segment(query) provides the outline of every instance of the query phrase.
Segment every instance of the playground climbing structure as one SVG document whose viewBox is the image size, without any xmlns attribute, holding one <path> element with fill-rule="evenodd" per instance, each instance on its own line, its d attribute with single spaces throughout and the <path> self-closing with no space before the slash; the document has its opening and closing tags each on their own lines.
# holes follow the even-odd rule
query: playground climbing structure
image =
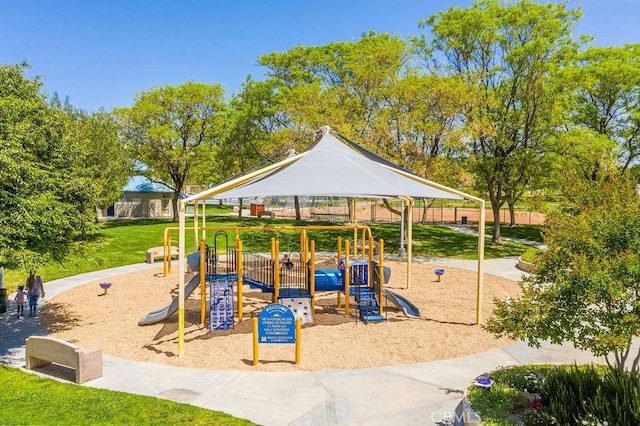
<svg viewBox="0 0 640 426">
<path fill-rule="evenodd" d="M 376 275 L 369 273 L 377 268 L 377 264 L 374 260 L 371 266 L 370 261 L 364 260 L 355 260 L 350 263 L 350 283 L 349 287 L 350 291 L 350 295 L 354 297 L 359 317 L 364 323 L 385 321 L 386 317 L 382 315 L 378 293 L 375 284 L 375 280 L 370 279 Z"/>
<path fill-rule="evenodd" d="M 386 300 L 382 285 L 388 281 L 388 269 L 382 266 L 383 241 L 374 242 L 369 227 L 358 225 L 347 225 L 335 226 L 323 225 L 319 226 L 282 226 L 231 228 L 200 228 L 203 232 L 199 250 L 187 256 L 189 269 L 197 274 L 190 281 L 189 294 L 196 289 L 198 280 L 201 291 L 201 325 L 208 317 L 210 330 L 224 330 L 243 320 L 243 287 L 247 286 L 271 294 L 271 302 L 288 305 L 304 323 L 313 321 L 316 292 L 335 292 L 337 296 L 337 308 L 344 306 L 346 316 L 355 306 L 358 318 L 367 323 L 385 320 L 382 300 Z M 280 243 L 274 236 L 271 240 L 271 253 L 254 253 L 243 250 L 239 230 L 275 232 L 281 230 L 299 230 L 300 244 L 297 252 L 280 253 Z M 337 251 L 336 262 L 342 266 L 337 269 L 316 269 L 315 242 L 307 237 L 307 232 L 314 230 L 340 230 L 353 231 L 353 239 L 337 238 Z M 206 246 L 204 230 L 215 232 L 215 237 Z M 170 240 L 170 231 L 165 230 L 165 246 Z M 231 242 L 226 231 L 235 231 L 235 237 Z M 176 311 L 170 309 L 165 316 L 154 315 L 160 320 Z M 165 272 L 170 271 L 170 265 L 165 265 Z M 376 277 L 385 276 L 384 283 Z"/>
<path fill-rule="evenodd" d="M 232 272 L 235 270 L 235 247 L 229 245 L 227 234 L 219 230 L 215 235 L 213 247 L 206 247 L 206 274 L 205 279 L 209 288 L 209 330 L 225 330 L 234 327 L 234 293 L 233 289 L 234 285 L 237 281 L 237 275 Z M 226 261 L 221 268 L 218 262 L 219 254 L 219 250 L 224 251 Z"/>
</svg>

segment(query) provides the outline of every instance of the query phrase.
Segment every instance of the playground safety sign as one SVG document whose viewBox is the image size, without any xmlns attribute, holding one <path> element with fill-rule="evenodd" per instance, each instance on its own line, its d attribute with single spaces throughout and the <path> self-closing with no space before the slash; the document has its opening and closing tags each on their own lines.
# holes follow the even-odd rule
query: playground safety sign
<svg viewBox="0 0 640 426">
<path fill-rule="evenodd" d="M 259 343 L 282 344 L 295 344 L 296 353 L 295 358 L 295 363 L 299 365 L 300 359 L 300 348 L 301 318 L 296 318 L 292 310 L 285 305 L 277 303 L 273 303 L 266 306 L 258 316 L 253 318 L 253 365 L 258 365 L 258 351 Z"/>
<path fill-rule="evenodd" d="M 296 338 L 295 333 L 295 317 L 292 311 L 286 305 L 275 303 L 267 306 L 263 309 L 258 318 L 258 327 L 259 343 L 291 344 L 295 343 Z"/>
</svg>

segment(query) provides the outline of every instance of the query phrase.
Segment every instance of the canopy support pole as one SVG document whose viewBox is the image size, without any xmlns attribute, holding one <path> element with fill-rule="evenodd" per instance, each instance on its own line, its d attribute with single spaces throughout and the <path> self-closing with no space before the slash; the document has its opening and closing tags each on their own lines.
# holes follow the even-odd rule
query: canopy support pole
<svg viewBox="0 0 640 426">
<path fill-rule="evenodd" d="M 485 202 L 483 199 L 480 203 L 480 219 L 478 237 L 478 257 L 477 290 L 477 301 L 476 324 L 479 325 L 482 320 L 483 287 L 483 267 L 484 253 L 485 231 Z"/>
<path fill-rule="evenodd" d="M 185 314 L 184 310 L 185 302 L 185 248 L 186 243 L 185 238 L 185 226 L 186 206 L 186 202 L 182 200 L 178 201 L 179 213 L 179 269 L 178 318 L 178 356 L 180 357 L 184 355 L 184 328 Z"/>
<path fill-rule="evenodd" d="M 411 288 L 412 274 L 412 234 L 413 212 L 414 200 L 409 197 L 403 197 L 407 202 L 408 212 L 407 235 L 407 247 L 406 251 L 407 255 L 406 259 L 407 267 L 407 277 L 406 288 L 409 289 Z"/>
<path fill-rule="evenodd" d="M 398 253 L 399 257 L 404 257 L 405 255 L 405 201 L 403 198 L 401 208 L 401 228 L 400 233 L 401 231 L 400 240 L 400 245 Z"/>
<path fill-rule="evenodd" d="M 198 251 L 199 249 L 199 243 L 198 239 L 199 229 L 199 211 L 198 209 L 200 200 L 196 200 L 194 203 L 193 207 L 194 233 L 194 250 L 192 251 Z"/>
</svg>

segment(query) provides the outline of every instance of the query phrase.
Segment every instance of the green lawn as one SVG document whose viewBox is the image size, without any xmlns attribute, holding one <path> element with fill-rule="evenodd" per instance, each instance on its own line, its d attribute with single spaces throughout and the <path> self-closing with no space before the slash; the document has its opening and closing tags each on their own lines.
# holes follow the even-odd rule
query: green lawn
<svg viewBox="0 0 640 426">
<path fill-rule="evenodd" d="M 503 224 L 500 229 L 501 235 L 503 237 L 515 238 L 530 241 L 542 243 L 543 241 L 543 225 L 519 225 L 513 228 Z M 492 235 L 494 225 L 490 224 L 486 226 L 486 232 L 488 235 Z"/>
<path fill-rule="evenodd" d="M 105 223 L 103 227 L 89 236 L 88 242 L 82 244 L 82 253 L 72 256 L 62 263 L 51 263 L 38 272 L 46 282 L 65 277 L 112 267 L 144 262 L 148 248 L 162 245 L 165 227 L 177 227 L 177 223 L 164 220 L 119 220 Z M 299 233 L 295 231 L 280 231 L 268 228 L 277 225 L 332 225 L 331 223 L 311 222 L 270 219 L 244 218 L 239 222 L 236 217 L 224 216 L 209 216 L 206 223 L 207 227 L 239 227 L 254 226 L 265 227 L 260 231 L 241 231 L 240 236 L 245 250 L 257 252 L 269 252 L 271 237 L 279 239 L 281 252 L 297 251 L 299 244 Z M 413 226 L 414 256 L 444 257 L 470 259 L 477 259 L 477 237 L 457 232 L 438 225 L 417 225 Z M 385 240 L 385 253 L 398 253 L 400 228 L 399 224 L 380 223 L 370 225 L 375 240 Z M 353 239 L 353 231 L 309 231 L 308 236 L 316 242 L 316 250 L 335 252 L 338 235 L 345 239 Z M 508 256 L 518 256 L 529 248 L 525 245 L 508 242 L 501 244 L 492 244 L 487 236 L 485 247 L 485 255 L 486 259 Z M 25 283 L 26 273 L 12 270 L 5 270 L 5 285 L 11 294 L 19 284 Z M 539 229 L 531 225 L 511 229 L 503 228 L 506 234 L 520 231 L 524 237 L 537 238 L 535 234 L 539 234 Z M 194 238 L 192 230 L 186 232 L 187 251 L 193 250 Z M 178 230 L 171 233 L 174 246 L 178 244 Z M 229 231 L 229 240 L 233 241 L 234 233 Z M 213 239 L 211 231 L 206 237 Z M 192 222 L 188 221 L 186 226 L 192 226 Z"/>
<path fill-rule="evenodd" d="M 179 424 L 202 425 L 250 425 L 255 424 L 223 413 L 152 397 L 142 396 L 63 383 L 51 379 L 47 379 L 12 368 L 0 365 L 0 405 L 2 409 L 0 424 L 13 425 L 29 424 L 36 425 L 172 425 Z"/>
</svg>

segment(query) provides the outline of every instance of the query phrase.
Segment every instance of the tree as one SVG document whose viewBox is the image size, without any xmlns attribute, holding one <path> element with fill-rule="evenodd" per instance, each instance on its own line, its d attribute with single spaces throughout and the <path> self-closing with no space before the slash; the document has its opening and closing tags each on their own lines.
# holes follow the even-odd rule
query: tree
<svg viewBox="0 0 640 426">
<path fill-rule="evenodd" d="M 356 140 L 370 150 L 400 165 L 430 178 L 459 183 L 468 174 L 456 172 L 461 170 L 453 147 L 459 142 L 460 134 L 457 130 L 457 122 L 464 104 L 460 101 L 465 97 L 465 83 L 459 79 L 421 75 L 418 69 L 412 66 L 412 51 L 408 42 L 395 36 L 370 32 L 354 42 L 339 42 L 310 47 L 297 46 L 284 53 L 271 53 L 260 58 L 260 63 L 268 68 L 267 74 L 277 92 L 281 110 L 285 111 L 292 128 L 311 131 L 327 123 L 347 138 Z"/>
<path fill-rule="evenodd" d="M 220 138 L 220 131 L 216 125 L 216 119 L 224 111 L 225 105 L 223 101 L 224 91 L 220 85 L 211 85 L 191 81 L 178 86 L 165 85 L 137 94 L 133 107 L 116 110 L 120 123 L 123 138 L 128 141 L 135 153 L 136 158 L 149 167 L 143 172 L 154 180 L 163 180 L 173 185 L 174 195 L 172 200 L 174 215 L 174 222 L 178 220 L 178 199 L 185 185 L 199 167 L 210 167 L 212 150 Z"/>
<path fill-rule="evenodd" d="M 225 135 L 216 154 L 216 158 L 219 164 L 217 176 L 210 176 L 209 182 L 213 183 L 243 173 L 251 172 L 267 165 L 283 160 L 300 141 L 309 138 L 306 133 L 297 131 L 286 113 L 282 112 L 282 97 L 277 88 L 279 83 L 273 79 L 267 79 L 263 81 L 254 81 L 249 76 L 244 83 L 240 92 L 231 99 L 226 116 Z M 297 218 L 299 219 L 300 213 L 296 196 L 295 201 Z M 242 199 L 240 201 L 239 217 L 242 217 Z"/>
<path fill-rule="evenodd" d="M 81 239 L 85 242 L 87 231 L 93 228 L 96 221 L 96 208 L 105 208 L 118 200 L 131 174 L 132 164 L 129 151 L 122 140 L 118 139 L 116 121 L 112 114 L 100 111 L 89 114 L 66 105 L 64 112 L 67 123 L 64 141 L 65 156 L 58 159 L 56 169 L 64 183 L 60 189 L 62 198 L 76 208 L 76 214 L 73 226 L 81 231 Z"/>
<path fill-rule="evenodd" d="M 230 100 L 227 115 L 226 132 L 217 156 L 224 174 L 217 179 L 227 178 L 248 169 L 253 165 L 274 154 L 291 143 L 287 135 L 291 133 L 288 129 L 289 121 L 287 116 L 280 111 L 281 103 L 274 81 L 268 80 L 258 82 L 248 79 L 243 85 L 241 91 Z"/>
<path fill-rule="evenodd" d="M 556 71 L 578 47 L 572 39 L 572 31 L 580 12 L 576 10 L 567 10 L 564 3 L 540 4 L 530 0 L 518 0 L 506 3 L 495 0 L 476 1 L 471 9 L 456 7 L 440 12 L 421 22 L 421 27 L 430 26 L 434 35 L 430 48 L 438 70 L 442 73 L 461 77 L 468 83 L 474 103 L 467 108 L 465 120 L 469 143 L 467 153 L 470 157 L 469 163 L 490 199 L 494 218 L 493 242 L 500 242 L 500 210 L 504 204 L 518 198 L 529 184 L 532 175 L 541 171 L 533 168 L 544 155 L 549 135 L 556 126 L 558 99 L 561 88 L 555 81 Z"/>
<path fill-rule="evenodd" d="M 45 95 L 41 93 L 42 84 L 38 78 L 28 79 L 24 75 L 28 65 L 23 63 L 18 65 L 0 65 L 0 165 L 0 252 L 0 264 L 25 271 L 34 270 L 51 259 L 62 260 L 74 245 L 74 234 L 71 219 L 73 209 L 61 196 L 59 190 L 64 184 L 66 178 L 54 168 L 58 159 L 64 156 L 63 141 L 64 125 L 58 113 L 47 105 Z"/>
<path fill-rule="evenodd" d="M 539 346 L 541 341 L 549 339 L 552 343 L 572 342 L 576 348 L 587 350 L 598 356 L 606 356 L 608 363 L 622 370 L 630 354 L 632 340 L 640 334 L 640 201 L 634 181 L 612 176 L 607 180 L 594 180 L 575 179 L 565 188 L 566 202 L 561 211 L 551 214 L 545 225 L 545 242 L 550 248 L 542 254 L 536 264 L 535 273 L 521 282 L 522 297 L 508 301 L 496 301 L 494 315 L 487 323 L 486 328 L 494 333 L 528 341 L 530 345 Z M 631 369 L 637 372 L 640 359 L 640 349 L 631 362 Z"/>
<path fill-rule="evenodd" d="M 381 110 L 374 131 L 378 140 L 387 140 L 385 151 L 387 158 L 393 158 L 397 164 L 431 180 L 453 187 L 470 187 L 473 179 L 464 169 L 459 157 L 463 144 L 464 133 L 460 124 L 468 101 L 466 97 L 466 83 L 456 78 L 420 74 L 413 72 L 390 84 L 385 94 L 385 106 Z M 422 222 L 426 224 L 428 209 L 435 200 L 424 200 Z M 385 201 L 385 206 L 397 215 L 401 212 L 392 209 Z M 411 220 L 407 214 L 406 219 Z"/>
<path fill-rule="evenodd" d="M 566 175 L 576 175 L 576 178 L 595 181 L 608 178 L 610 173 L 616 173 L 618 161 L 616 156 L 617 152 L 617 143 L 605 135 L 582 126 L 568 128 L 569 129 L 556 135 L 556 158 L 555 165 L 561 169 L 558 177 L 560 187 L 566 181 Z"/>
<path fill-rule="evenodd" d="M 410 53 L 406 41 L 392 35 L 369 32 L 354 42 L 336 42 L 325 45 L 309 47 L 297 46 L 284 53 L 271 53 L 260 58 L 259 63 L 268 68 L 267 76 L 277 83 L 276 89 L 280 97 L 282 109 L 287 115 L 292 126 L 313 133 L 321 126 L 329 124 L 336 130 L 347 137 L 355 139 L 375 152 L 385 156 L 390 153 L 396 154 L 389 145 L 389 140 L 375 131 L 380 119 L 380 113 L 386 106 L 386 98 L 392 84 L 402 76 Z"/>
<path fill-rule="evenodd" d="M 622 46 L 590 47 L 577 56 L 575 65 L 565 70 L 569 87 L 573 88 L 571 100 L 574 106 L 572 110 L 572 119 L 574 123 L 609 139 L 616 145 L 620 166 L 624 172 L 640 157 L 640 44 Z"/>
</svg>

